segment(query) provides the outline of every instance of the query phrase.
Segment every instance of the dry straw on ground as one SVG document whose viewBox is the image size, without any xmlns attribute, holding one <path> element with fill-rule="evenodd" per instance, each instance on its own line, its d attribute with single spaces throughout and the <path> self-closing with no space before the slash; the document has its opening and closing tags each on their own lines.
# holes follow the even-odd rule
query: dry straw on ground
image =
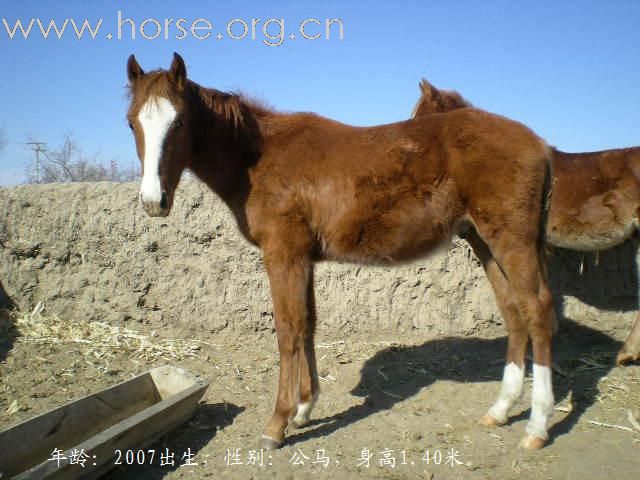
<svg viewBox="0 0 640 480">
<path fill-rule="evenodd" d="M 81 344 L 87 348 L 82 349 L 85 357 L 99 360 L 117 355 L 123 355 L 133 358 L 138 358 L 149 361 L 162 359 L 169 360 L 178 360 L 188 357 L 195 357 L 200 349 L 200 342 L 194 340 L 172 339 L 161 339 L 154 331 L 148 336 L 129 329 L 111 325 L 101 322 L 72 321 L 61 319 L 55 314 L 47 312 L 43 303 L 39 302 L 32 312 L 28 313 L 13 312 L 15 327 L 22 341 L 33 342 L 39 344 L 55 344 L 72 343 Z"/>
</svg>

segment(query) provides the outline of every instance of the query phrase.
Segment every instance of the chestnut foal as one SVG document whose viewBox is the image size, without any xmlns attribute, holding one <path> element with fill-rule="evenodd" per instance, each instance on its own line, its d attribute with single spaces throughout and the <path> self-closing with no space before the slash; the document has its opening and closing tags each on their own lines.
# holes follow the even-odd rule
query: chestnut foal
<svg viewBox="0 0 640 480">
<path fill-rule="evenodd" d="M 476 109 L 468 109 L 375 127 L 353 127 L 309 113 L 278 113 L 238 95 L 205 88 L 188 79 L 183 59 L 175 53 L 170 69 L 144 72 L 132 55 L 127 65 L 131 99 L 128 115 L 143 173 L 139 199 L 149 216 L 168 216 L 181 174 L 186 167 L 210 187 L 230 207 L 245 238 L 261 249 L 271 288 L 280 361 L 279 385 L 274 412 L 262 435 L 261 447 L 271 449 L 284 444 L 286 427 L 306 425 L 319 392 L 314 343 L 316 316 L 312 281 L 314 263 L 323 259 L 374 264 L 400 262 L 422 257 L 441 244 L 447 244 L 460 228 L 470 229 L 476 249 L 481 249 L 500 304 L 515 320 L 510 325 L 506 368 L 500 397 L 481 422 L 492 425 L 506 423 L 508 411 L 523 390 L 525 350 L 531 338 L 535 365 L 531 417 L 521 444 L 525 448 L 543 447 L 553 406 L 551 370 L 551 340 L 554 322 L 551 295 L 545 278 L 541 256 L 542 205 L 549 168 L 549 152 L 545 142 L 519 123 Z"/>
<path fill-rule="evenodd" d="M 628 239 L 639 227 L 640 207 L 640 147 L 583 153 L 567 153 L 552 148 L 553 183 L 546 224 L 546 241 L 553 246 L 580 251 L 599 251 L 618 245 Z M 438 90 L 423 78 L 420 84 L 421 96 L 413 110 L 412 118 L 470 107 L 470 103 L 457 92 Z M 617 356 L 616 361 L 618 365 L 640 360 L 640 311 L 631 331 Z M 640 263 L 638 267 L 638 280 L 640 283 Z"/>
</svg>

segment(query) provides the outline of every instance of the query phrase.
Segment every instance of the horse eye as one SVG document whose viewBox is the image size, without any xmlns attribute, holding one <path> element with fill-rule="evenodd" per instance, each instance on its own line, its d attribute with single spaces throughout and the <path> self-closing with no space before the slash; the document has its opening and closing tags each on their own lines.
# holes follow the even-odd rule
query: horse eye
<svg viewBox="0 0 640 480">
<path fill-rule="evenodd" d="M 128 125 L 131 130 L 134 130 L 134 125 L 130 122 L 128 122 Z"/>
<path fill-rule="evenodd" d="M 176 128 L 182 127 L 183 125 L 183 124 L 182 120 L 178 119 L 176 120 L 175 120 L 174 124 Z"/>
</svg>

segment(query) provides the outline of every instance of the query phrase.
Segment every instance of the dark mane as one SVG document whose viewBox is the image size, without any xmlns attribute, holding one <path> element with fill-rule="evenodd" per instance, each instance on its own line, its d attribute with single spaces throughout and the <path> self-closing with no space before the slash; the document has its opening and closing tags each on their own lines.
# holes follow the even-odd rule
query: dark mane
<svg viewBox="0 0 640 480">
<path fill-rule="evenodd" d="M 185 98 L 196 106 L 196 119 L 194 132 L 196 137 L 205 136 L 224 142 L 229 142 L 240 147 L 244 151 L 257 152 L 261 146 L 261 133 L 257 122 L 258 118 L 268 116 L 270 112 L 262 105 L 241 94 L 233 92 L 226 92 L 215 89 L 203 87 L 192 81 L 187 81 L 186 87 Z"/>
<path fill-rule="evenodd" d="M 473 107 L 473 104 L 463 97 L 460 93 L 455 90 L 442 90 L 441 92 L 446 99 L 447 102 L 449 102 L 449 105 L 455 105 L 459 108 Z"/>
</svg>

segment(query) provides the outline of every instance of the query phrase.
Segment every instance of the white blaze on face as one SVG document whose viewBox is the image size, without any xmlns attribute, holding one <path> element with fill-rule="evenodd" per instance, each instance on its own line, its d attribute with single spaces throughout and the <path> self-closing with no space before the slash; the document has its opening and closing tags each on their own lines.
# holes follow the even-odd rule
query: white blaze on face
<svg viewBox="0 0 640 480">
<path fill-rule="evenodd" d="M 164 139 L 177 113 L 171 102 L 165 98 L 150 98 L 141 109 L 138 115 L 138 119 L 142 127 L 144 139 L 144 157 L 143 162 L 144 170 L 140 193 L 141 199 L 145 202 L 160 204 L 162 190 L 159 172 L 159 167 Z"/>
</svg>

